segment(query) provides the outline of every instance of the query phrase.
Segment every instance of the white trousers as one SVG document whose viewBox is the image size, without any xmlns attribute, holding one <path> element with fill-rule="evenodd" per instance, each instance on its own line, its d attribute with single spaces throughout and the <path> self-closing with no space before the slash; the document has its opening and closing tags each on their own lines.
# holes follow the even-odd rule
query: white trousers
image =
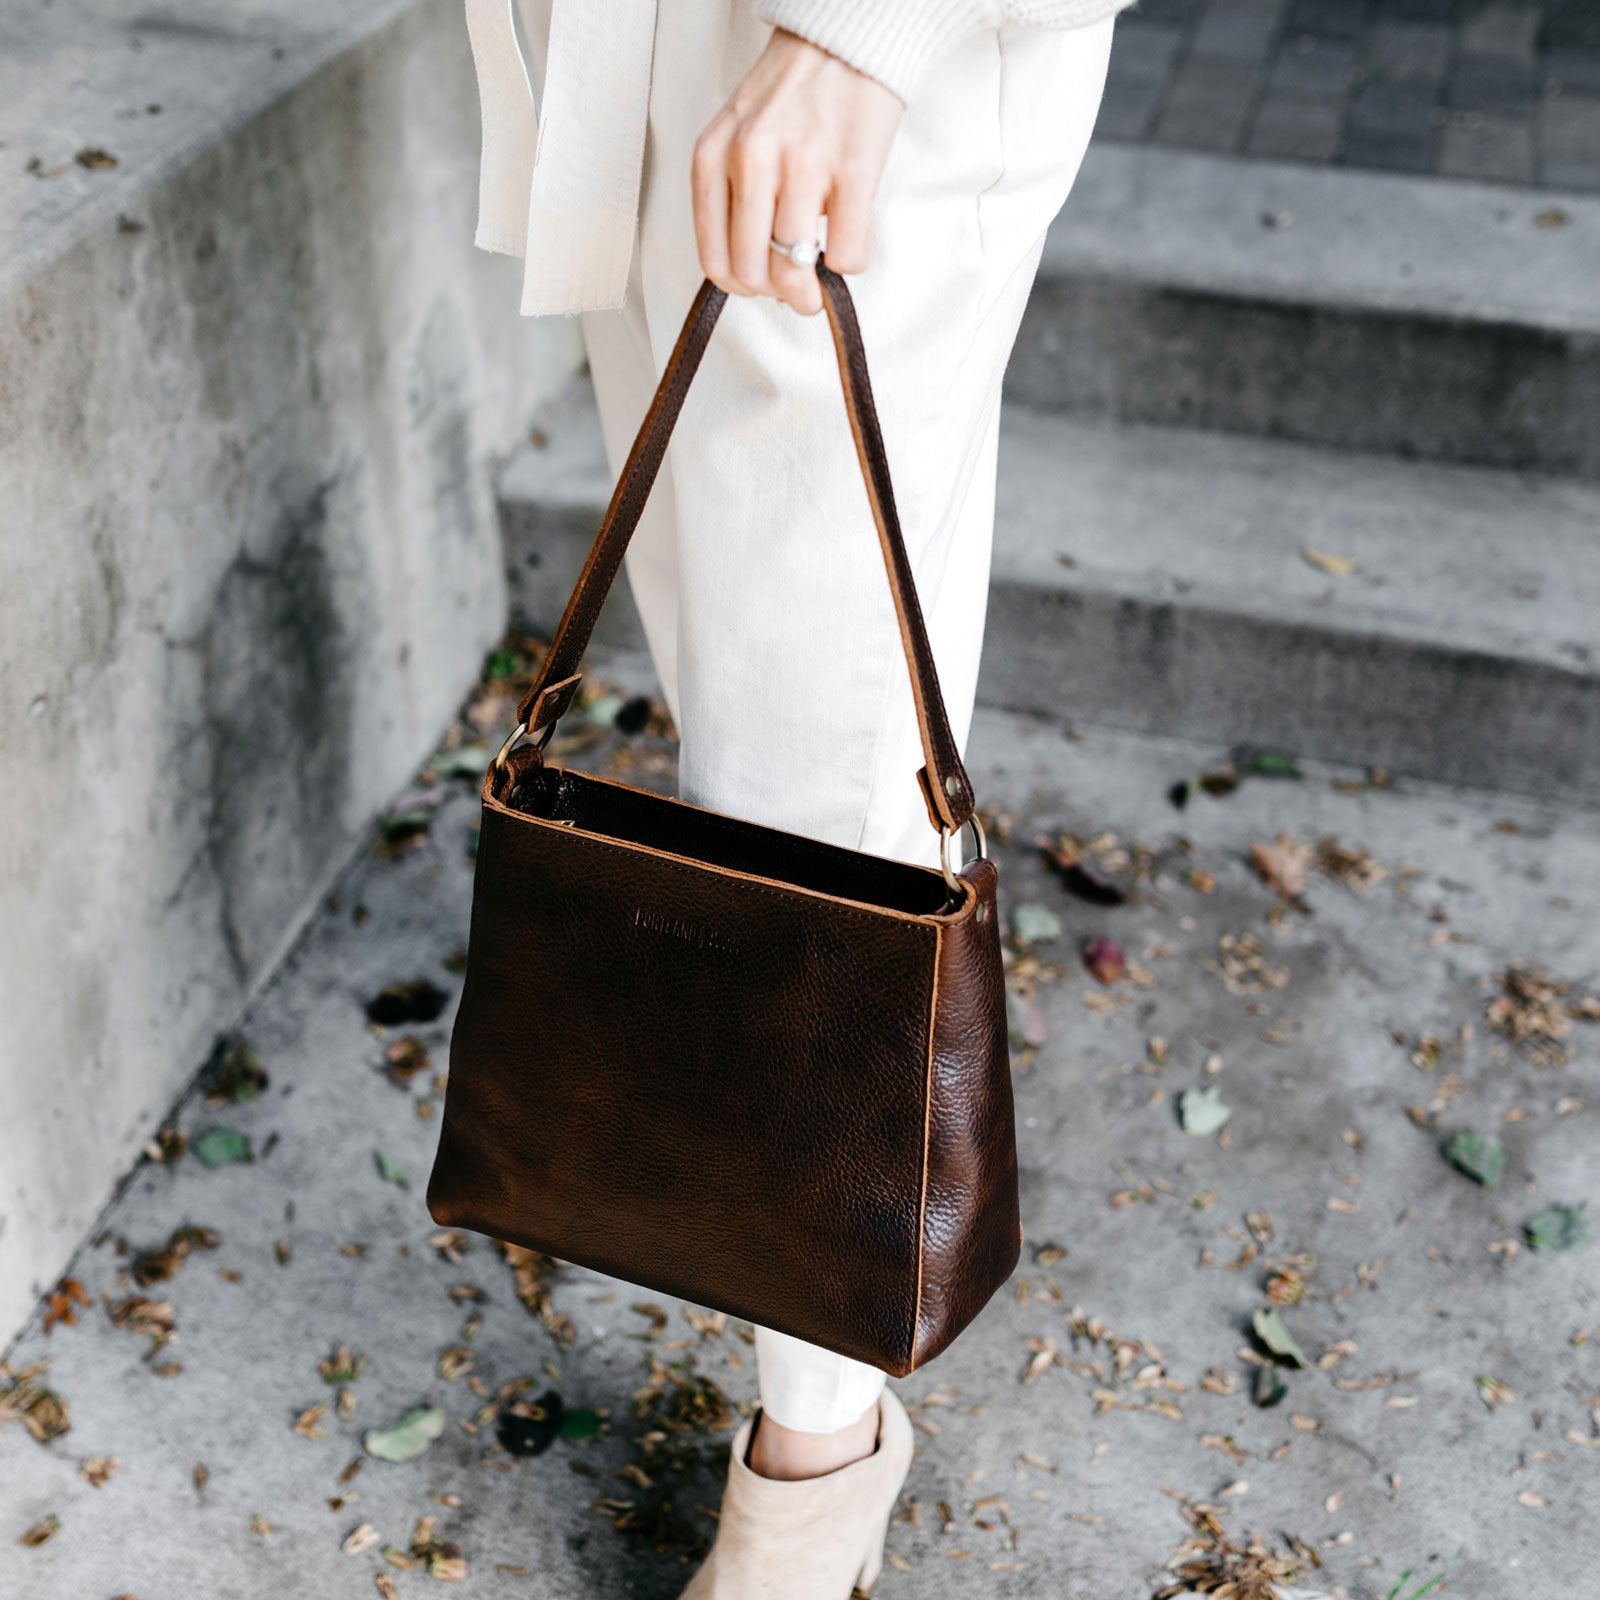
<svg viewBox="0 0 1600 1600">
<path fill-rule="evenodd" d="M 666 700 L 680 734 L 680 794 L 691 802 L 862 850 L 936 866 L 940 847 L 914 777 L 923 760 L 905 660 L 823 316 L 801 317 L 775 301 L 734 298 L 725 309 L 686 403 L 662 474 L 624 562 Z M 964 749 L 971 719 L 987 602 L 1001 381 L 1049 225 L 1076 177 L 1100 101 L 1112 32 L 1110 19 L 1084 28 L 984 30 L 937 64 L 904 118 L 876 201 L 872 264 L 852 281 L 901 519 L 954 736 Z M 739 0 L 663 5 L 655 48 L 640 224 L 625 307 L 581 316 L 610 463 L 618 472 L 701 278 L 692 223 L 690 171 L 693 142 L 764 46 L 770 30 Z M 819 1433 L 843 1427 L 877 1401 L 885 1373 L 770 1329 L 756 1329 L 760 1401 L 780 1425 Z M 539 0 L 525 0 L 529 53 L 540 60 Z"/>
</svg>

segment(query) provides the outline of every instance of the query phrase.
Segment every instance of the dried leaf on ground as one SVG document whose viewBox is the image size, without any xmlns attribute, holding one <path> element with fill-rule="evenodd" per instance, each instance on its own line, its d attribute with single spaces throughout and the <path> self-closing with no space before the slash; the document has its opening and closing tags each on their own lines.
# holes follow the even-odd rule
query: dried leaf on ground
<svg viewBox="0 0 1600 1600">
<path fill-rule="evenodd" d="M 1064 889 L 1088 903 L 1103 906 L 1116 906 L 1126 902 L 1126 892 L 1097 866 L 1084 859 L 1092 846 L 1070 834 L 1063 834 L 1053 841 L 1042 837 L 1036 842 L 1046 860 L 1055 870 Z"/>
<path fill-rule="evenodd" d="M 0 1434 L 8 1422 L 17 1420 L 38 1443 L 47 1444 L 70 1430 L 69 1406 L 64 1397 L 38 1381 L 48 1367 L 48 1362 L 39 1362 L 14 1373 L 7 1364 L 0 1363 Z"/>
<path fill-rule="evenodd" d="M 1354 574 L 1358 569 L 1354 559 L 1308 547 L 1302 549 L 1302 556 L 1309 564 L 1330 575 L 1337 576 L 1348 576 Z"/>
<path fill-rule="evenodd" d="M 164 1245 L 138 1254 L 130 1269 L 134 1283 L 141 1288 L 147 1288 L 159 1282 L 167 1281 L 176 1275 L 193 1250 L 209 1251 L 218 1248 L 222 1239 L 215 1229 L 207 1227 L 186 1226 L 174 1230 Z"/>
<path fill-rule="evenodd" d="M 1526 1050 L 1533 1058 L 1549 1065 L 1563 1065 L 1571 1058 L 1571 1048 L 1566 1042 L 1572 1031 L 1572 1016 L 1564 1000 L 1572 986 L 1524 963 L 1512 963 L 1497 976 L 1501 991 L 1487 1008 L 1490 1027 Z"/>
<path fill-rule="evenodd" d="M 247 1043 L 238 1039 L 223 1039 L 216 1048 L 208 1068 L 205 1104 L 214 1109 L 228 1103 L 243 1103 L 257 1098 L 268 1086 L 269 1079 L 258 1053 Z"/>
<path fill-rule="evenodd" d="M 341 1552 L 346 1555 L 357 1555 L 362 1554 L 378 1546 L 381 1542 L 381 1535 L 376 1527 L 368 1522 L 363 1522 L 353 1529 L 340 1544 Z"/>
<path fill-rule="evenodd" d="M 1170 1555 L 1168 1563 L 1179 1581 L 1158 1590 L 1154 1600 L 1171 1600 L 1184 1595 L 1218 1596 L 1220 1600 L 1281 1600 L 1281 1586 L 1301 1579 L 1309 1566 L 1321 1565 L 1318 1556 L 1303 1540 L 1291 1540 L 1293 1554 L 1271 1552 L 1260 1534 L 1253 1535 L 1242 1545 L 1229 1538 L 1218 1515 L 1221 1508 L 1185 1501 L 1181 1510 L 1194 1532 Z"/>
<path fill-rule="evenodd" d="M 1316 851 L 1316 865 L 1324 875 L 1359 892 L 1365 892 L 1383 883 L 1389 876 L 1389 870 L 1380 864 L 1364 848 L 1343 846 L 1336 838 L 1325 836 L 1319 842 Z"/>
<path fill-rule="evenodd" d="M 367 1356 L 354 1353 L 349 1345 L 340 1345 L 318 1363 L 319 1374 L 324 1382 L 332 1387 L 356 1381 L 366 1369 Z"/>
<path fill-rule="evenodd" d="M 46 1296 L 46 1308 L 42 1323 L 42 1331 L 48 1335 L 57 1324 L 71 1326 L 77 1323 L 77 1306 L 88 1307 L 93 1303 L 79 1279 L 70 1277 L 61 1279 L 53 1290 Z"/>
<path fill-rule="evenodd" d="M 1254 933 L 1220 935 L 1218 942 L 1218 957 L 1205 963 L 1206 968 L 1218 975 L 1229 992 L 1239 996 L 1252 996 L 1269 989 L 1280 989 L 1289 985 L 1288 969 L 1269 965 L 1261 939 Z"/>
<path fill-rule="evenodd" d="M 1118 942 L 1106 936 L 1097 936 L 1087 942 L 1084 951 L 1084 963 L 1093 976 L 1101 983 L 1108 986 L 1114 983 L 1125 974 L 1127 967 L 1125 952 Z"/>
<path fill-rule="evenodd" d="M 61 1528 L 60 1518 L 54 1514 L 48 1514 L 29 1527 L 18 1539 L 18 1544 L 26 1548 L 36 1548 L 48 1542 Z"/>
<path fill-rule="evenodd" d="M 114 1325 L 134 1334 L 148 1337 L 151 1342 L 147 1355 L 148 1360 L 176 1335 L 175 1313 L 170 1302 L 154 1300 L 143 1295 L 135 1294 L 113 1302 L 108 1294 L 106 1301 L 108 1312 Z"/>
<path fill-rule="evenodd" d="M 421 1038 L 414 1034 L 408 1034 L 389 1043 L 385 1049 L 386 1073 L 390 1080 L 399 1087 L 407 1088 L 416 1076 L 431 1069 L 430 1053 Z"/>
<path fill-rule="evenodd" d="M 569 1316 L 555 1310 L 551 1296 L 551 1280 L 561 1264 L 549 1256 L 506 1242 L 497 1242 L 501 1253 L 513 1272 L 517 1298 L 530 1312 L 538 1317 L 552 1337 L 561 1345 L 571 1345 L 576 1332 Z"/>
<path fill-rule="evenodd" d="M 1298 900 L 1305 894 L 1314 853 L 1310 847 L 1299 842 L 1286 832 L 1280 832 L 1274 842 L 1257 841 L 1251 848 L 1251 863 L 1268 886 L 1288 900 Z"/>
</svg>

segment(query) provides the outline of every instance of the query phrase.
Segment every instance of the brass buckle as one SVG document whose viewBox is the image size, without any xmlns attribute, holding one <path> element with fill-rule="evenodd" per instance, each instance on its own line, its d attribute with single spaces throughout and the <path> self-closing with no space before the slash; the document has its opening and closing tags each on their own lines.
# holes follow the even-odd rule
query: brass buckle
<svg viewBox="0 0 1600 1600">
<path fill-rule="evenodd" d="M 952 872 L 949 863 L 949 844 L 954 833 L 941 825 L 940 832 L 940 866 L 947 884 L 953 891 L 960 892 L 961 885 Z M 967 821 L 973 829 L 977 845 L 978 858 L 987 860 L 987 849 L 986 834 L 975 810 Z"/>
</svg>

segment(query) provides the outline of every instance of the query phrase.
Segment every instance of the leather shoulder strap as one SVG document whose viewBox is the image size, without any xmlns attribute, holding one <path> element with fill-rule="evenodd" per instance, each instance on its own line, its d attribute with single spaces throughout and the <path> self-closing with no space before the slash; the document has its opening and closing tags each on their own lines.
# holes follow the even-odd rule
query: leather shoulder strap
<svg viewBox="0 0 1600 1600">
<path fill-rule="evenodd" d="M 846 407 L 884 559 L 909 670 L 925 760 L 917 775 L 934 829 L 958 831 L 974 813 L 974 795 L 951 732 L 897 514 L 887 459 L 872 397 L 864 348 L 853 302 L 844 279 L 820 260 L 817 268 L 842 380 Z M 581 680 L 580 665 L 602 605 L 614 581 L 659 470 L 688 390 L 727 296 L 707 279 L 697 294 L 625 464 L 610 503 L 541 668 L 517 711 L 522 728 L 533 735 L 551 726 L 567 709 Z"/>
</svg>

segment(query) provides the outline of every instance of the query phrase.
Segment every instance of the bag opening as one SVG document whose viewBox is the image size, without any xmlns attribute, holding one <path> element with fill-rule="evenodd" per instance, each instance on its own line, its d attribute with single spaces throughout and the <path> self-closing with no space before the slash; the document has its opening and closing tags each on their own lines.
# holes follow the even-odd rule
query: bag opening
<svg viewBox="0 0 1600 1600">
<path fill-rule="evenodd" d="M 823 894 L 841 897 L 912 915 L 936 915 L 953 910 L 956 898 L 938 869 L 834 845 L 579 772 L 538 765 L 520 775 L 504 801 L 511 810 L 626 843 L 667 851 L 728 870 L 759 875 Z"/>
</svg>

